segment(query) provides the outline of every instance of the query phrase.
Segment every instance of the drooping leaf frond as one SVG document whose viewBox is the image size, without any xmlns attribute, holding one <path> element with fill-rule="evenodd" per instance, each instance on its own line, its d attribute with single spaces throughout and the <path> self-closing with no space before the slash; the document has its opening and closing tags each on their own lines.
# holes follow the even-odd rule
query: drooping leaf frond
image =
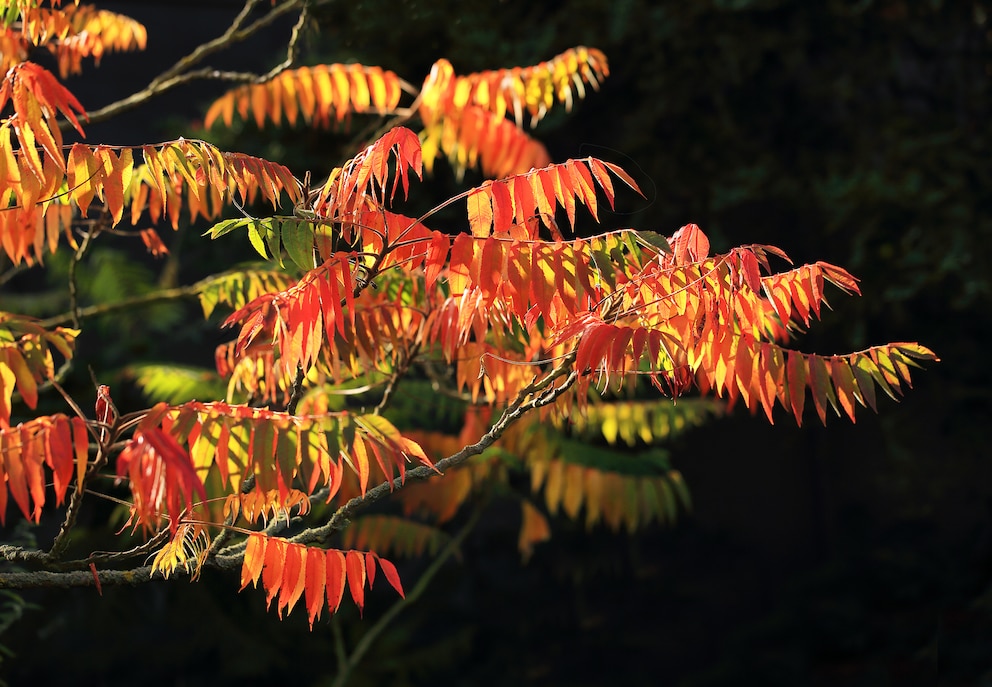
<svg viewBox="0 0 992 687">
<path fill-rule="evenodd" d="M 175 537 L 182 515 L 207 499 L 205 488 L 188 455 L 173 436 L 158 426 L 168 411 L 168 404 L 160 403 L 144 418 L 117 458 L 116 473 L 118 479 L 127 479 L 133 499 L 130 524 L 151 531 L 156 530 L 167 514 L 170 530 Z"/>
<path fill-rule="evenodd" d="M 361 493 L 365 494 L 373 462 L 389 477 L 405 475 L 407 459 L 413 459 L 423 465 L 432 465 L 417 443 L 401 434 L 391 423 L 377 415 L 359 415 L 343 412 L 314 415 L 292 415 L 267 409 L 221 403 L 190 402 L 168 410 L 161 418 L 162 429 L 188 448 L 192 463 L 204 482 L 218 477 L 218 483 L 235 490 L 248 475 L 254 475 L 258 489 L 265 493 L 275 489 L 285 499 L 297 478 L 302 489 L 310 495 L 318 486 L 327 485 L 330 499 L 340 490 L 345 464 L 359 477 Z"/>
<path fill-rule="evenodd" d="M 179 568 L 185 570 L 193 580 L 197 579 L 200 570 L 207 557 L 211 542 L 211 537 L 207 528 L 199 523 L 184 522 L 179 525 L 169 541 L 158 551 L 152 562 L 151 569 L 152 576 L 159 571 L 166 580 Z"/>
<path fill-rule="evenodd" d="M 413 521 L 406 518 L 388 515 L 368 515 L 355 519 L 343 534 L 342 545 L 347 548 L 366 549 L 385 553 L 390 552 L 395 555 L 403 557 L 435 556 L 450 538 L 443 530 L 428 524 Z"/>
<path fill-rule="evenodd" d="M 653 444 L 670 439 L 687 429 L 703 425 L 722 412 L 722 408 L 718 401 L 704 398 L 686 398 L 674 403 L 668 399 L 626 401 L 616 400 L 586 404 L 582 409 L 565 407 L 557 408 L 552 416 L 555 427 L 560 431 L 566 430 L 578 437 L 592 439 L 604 438 L 611 446 L 621 441 L 629 447 Z"/>
<path fill-rule="evenodd" d="M 630 533 L 652 522 L 674 523 L 679 509 L 691 509 L 691 502 L 681 473 L 669 466 L 666 453 L 656 448 L 629 454 L 619 454 L 613 449 L 602 448 L 586 442 L 569 439 L 538 426 L 512 433 L 503 443 L 506 449 L 522 458 L 530 472 L 532 492 L 536 494 L 543 490 L 546 507 L 553 516 L 561 509 L 569 519 L 577 520 L 584 506 L 586 526 L 590 528 L 602 520 L 614 531 L 624 526 Z"/>
<path fill-rule="evenodd" d="M 285 518 L 288 522 L 294 508 L 298 516 L 306 515 L 310 510 L 310 501 L 306 493 L 296 489 L 290 489 L 283 493 L 276 489 L 265 491 L 254 487 L 250 492 L 229 494 L 224 503 L 223 514 L 225 520 L 236 521 L 239 516 L 249 523 L 253 523 L 261 519 L 265 525 L 269 519 Z"/>
<path fill-rule="evenodd" d="M 432 172 L 435 159 L 441 155 L 446 157 L 460 180 L 467 169 L 478 167 L 484 176 L 492 178 L 501 178 L 526 172 L 531 169 L 544 167 L 552 161 L 545 147 L 511 122 L 479 106 L 467 106 L 456 116 L 443 116 L 426 126 L 422 133 L 424 165 L 428 172 Z"/>
<path fill-rule="evenodd" d="M 81 64 L 84 58 L 92 57 L 97 65 L 105 52 L 144 50 L 147 39 L 147 30 L 142 24 L 126 16 L 87 5 L 70 5 L 57 10 L 39 7 L 23 7 L 18 21 L 4 26 L 0 39 L 5 48 L 1 62 L 3 71 L 23 60 L 29 47 L 40 46 L 48 49 L 56 58 L 62 78 L 82 72 Z"/>
<path fill-rule="evenodd" d="M 279 538 L 256 533 L 249 536 L 241 573 L 241 590 L 250 583 L 257 587 L 260 580 L 266 592 L 267 607 L 278 597 L 276 608 L 281 618 L 284 609 L 288 614 L 302 598 L 308 611 L 311 628 L 320 617 L 325 604 L 331 614 L 337 612 L 347 586 L 353 600 L 361 612 L 365 602 L 365 586 L 373 587 L 377 564 L 388 582 L 400 596 L 404 595 L 399 576 L 394 565 L 373 552 L 329 550 L 301 545 Z"/>
<path fill-rule="evenodd" d="M 468 104 L 487 108 L 499 118 L 511 113 L 518 127 L 522 126 L 524 110 L 530 114 L 532 127 L 545 116 L 555 102 L 563 102 L 567 110 L 571 110 L 576 95 L 580 98 L 585 97 L 585 83 L 597 90 L 600 83 L 609 73 L 606 57 L 597 49 L 581 46 L 566 51 L 550 60 L 531 67 L 493 70 L 458 76 L 449 62 L 443 59 L 435 63 L 421 90 L 421 116 L 429 126 L 438 116 L 461 112 Z"/>
<path fill-rule="evenodd" d="M 44 157 L 40 157 L 33 141 L 16 152 L 11 148 L 11 119 L 0 124 L 0 196 L 5 204 L 0 210 L 0 242 L 13 262 L 40 260 L 46 240 L 51 251 L 55 251 L 60 229 L 68 227 L 64 201 L 69 201 L 84 217 L 95 199 L 105 205 L 116 225 L 123 218 L 125 206 L 130 208 L 131 224 L 137 224 L 146 210 L 153 223 L 165 218 L 176 228 L 184 206 L 191 218 L 216 218 L 224 207 L 236 198 L 242 205 L 260 197 L 276 207 L 283 192 L 294 203 L 298 201 L 300 189 L 292 174 L 284 166 L 244 154 L 223 152 L 206 142 L 181 139 L 158 146 L 144 146 L 140 150 L 144 164 L 135 164 L 133 149 L 73 144 L 66 159 L 62 158 L 61 138 L 55 139 L 58 127 L 53 127 L 50 142 L 43 147 Z M 42 121 L 36 117 L 30 126 L 17 126 L 18 137 L 32 136 Z M 47 216 L 53 211 L 59 214 L 52 219 Z"/>
<path fill-rule="evenodd" d="M 145 396 L 151 399 L 160 399 L 174 405 L 197 399 L 214 399 L 224 394 L 224 385 L 216 371 L 203 368 L 170 364 L 148 363 L 127 366 L 123 374 L 130 377 Z"/>
<path fill-rule="evenodd" d="M 261 130 L 267 118 L 278 127 L 284 119 L 291 126 L 295 125 L 299 116 L 309 125 L 327 127 L 332 119 L 338 124 L 352 113 L 358 114 L 371 113 L 382 115 L 391 113 L 398 107 L 401 94 L 401 82 L 395 73 L 376 67 L 368 67 L 358 64 L 331 64 L 285 70 L 267 82 L 242 86 L 230 91 L 212 103 L 205 117 L 204 126 L 208 128 L 219 119 L 227 126 L 231 126 L 235 112 L 244 120 L 252 118 Z"/>
<path fill-rule="evenodd" d="M 73 475 L 77 478 L 76 483 L 80 489 L 87 466 L 89 434 L 85 422 L 79 418 L 69 418 L 61 414 L 38 417 L 11 427 L 0 423 L 0 518 L 0 523 L 5 522 L 6 508 L 9 493 L 25 517 L 38 523 L 46 498 L 45 466 L 52 473 L 56 503 L 61 506 Z"/>
</svg>

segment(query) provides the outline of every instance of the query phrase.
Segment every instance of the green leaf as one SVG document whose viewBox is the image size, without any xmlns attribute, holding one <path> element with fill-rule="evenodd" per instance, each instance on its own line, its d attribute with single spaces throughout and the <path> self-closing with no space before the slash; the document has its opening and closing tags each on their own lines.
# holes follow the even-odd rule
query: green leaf
<svg viewBox="0 0 992 687">
<path fill-rule="evenodd" d="M 634 232 L 637 239 L 650 246 L 657 248 L 661 251 L 667 253 L 671 253 L 672 249 L 666 237 L 654 231 L 638 231 Z"/>
<path fill-rule="evenodd" d="M 202 235 L 208 236 L 212 239 L 218 238 L 246 224 L 249 220 L 242 218 L 224 220 L 216 224 Z"/>
<path fill-rule="evenodd" d="M 310 223 L 305 221 L 287 220 L 282 225 L 282 242 L 291 260 L 303 270 L 309 270 L 314 267 L 313 246 L 313 233 Z"/>
<path fill-rule="evenodd" d="M 265 244 L 266 240 L 263 236 L 264 227 L 260 221 L 254 220 L 248 224 L 248 238 L 250 243 L 263 258 L 268 259 L 269 257 L 266 251 Z"/>
</svg>

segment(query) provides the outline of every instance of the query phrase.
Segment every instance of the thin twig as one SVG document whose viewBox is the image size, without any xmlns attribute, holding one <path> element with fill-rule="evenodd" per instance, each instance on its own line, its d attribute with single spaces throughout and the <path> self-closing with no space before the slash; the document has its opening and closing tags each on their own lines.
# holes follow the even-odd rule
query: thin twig
<svg viewBox="0 0 992 687">
<path fill-rule="evenodd" d="M 30 268 L 27 264 L 23 263 L 12 267 L 0 275 L 0 286 L 2 286 L 23 272 Z"/>
<path fill-rule="evenodd" d="M 338 673 L 331 687 L 343 687 L 347 682 L 351 673 L 384 630 L 390 626 L 397 615 L 410 605 L 417 601 L 450 556 L 457 551 L 461 544 L 478 522 L 484 509 L 481 503 L 475 510 L 467 522 L 447 544 L 422 574 L 415 585 L 407 594 L 392 605 L 368 630 L 362 637 L 346 660 L 342 662 L 340 654 Z"/>
<path fill-rule="evenodd" d="M 408 371 L 420 348 L 420 343 L 416 342 L 406 353 L 401 363 L 391 376 L 380 401 L 373 410 L 373 414 L 380 415 L 388 405 L 401 379 Z"/>
<path fill-rule="evenodd" d="M 92 229 L 83 234 L 83 238 L 70 260 L 68 267 L 68 291 L 70 307 L 69 314 L 69 318 L 72 323 L 74 329 L 80 329 L 80 311 L 78 301 L 78 286 L 76 278 L 76 272 L 77 266 L 84 256 L 90 245 L 92 240 L 99 230 Z"/>
<path fill-rule="evenodd" d="M 335 654 L 337 661 L 339 667 L 346 665 L 348 660 L 345 647 L 343 632 L 338 614 L 331 615 L 330 622 L 332 633 Z"/>
<path fill-rule="evenodd" d="M 303 384 L 305 375 L 302 364 L 298 364 L 295 377 L 291 389 L 291 393 L 289 401 L 286 407 L 286 413 L 290 415 L 295 415 L 297 407 L 303 393 Z"/>
<path fill-rule="evenodd" d="M 427 479 L 443 473 L 447 469 L 463 463 L 471 457 L 480 454 L 499 439 L 508 427 L 529 411 L 551 403 L 573 385 L 579 375 L 571 368 L 574 358 L 574 354 L 560 364 L 545 377 L 525 387 L 505 410 L 489 430 L 476 443 L 465 446 L 459 451 L 437 462 L 433 467 L 421 466 L 408 471 L 404 478 L 399 477 L 382 483 L 367 491 L 365 495 L 353 498 L 339 508 L 323 526 L 307 529 L 291 539 L 297 543 L 311 543 L 325 540 L 333 532 L 344 527 L 354 513 L 384 498 L 407 483 Z M 562 377 L 566 377 L 560 385 L 554 387 L 554 382 Z M 531 401 L 523 400 L 532 395 Z"/>
<path fill-rule="evenodd" d="M 243 26 L 247 17 L 260 0 L 247 0 L 237 17 L 222 35 L 199 46 L 151 81 L 147 87 L 131 95 L 87 114 L 89 123 L 99 122 L 142 104 L 150 99 L 184 83 L 197 79 L 225 80 L 253 83 L 272 78 L 280 72 L 274 71 L 262 76 L 240 72 L 226 72 L 208 68 L 190 71 L 196 65 L 213 54 L 245 40 L 283 16 L 294 11 L 303 11 L 305 3 L 301 0 L 292 0 L 275 6 L 262 17 L 247 26 Z M 325 4 L 327 0 L 314 0 L 308 4 L 316 6 Z"/>
</svg>

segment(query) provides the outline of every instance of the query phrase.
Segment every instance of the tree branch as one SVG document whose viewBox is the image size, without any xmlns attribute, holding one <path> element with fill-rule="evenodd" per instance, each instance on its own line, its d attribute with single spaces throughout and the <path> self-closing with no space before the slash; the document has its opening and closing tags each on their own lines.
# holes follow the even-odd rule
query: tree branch
<svg viewBox="0 0 992 687">
<path fill-rule="evenodd" d="M 420 466 L 407 472 L 404 479 L 400 477 L 382 483 L 367 491 L 364 496 L 355 497 L 339 508 L 323 526 L 308 529 L 290 539 L 297 543 L 313 543 L 323 541 L 333 532 L 344 527 L 354 513 L 384 498 L 408 482 L 424 480 L 443 473 L 448 468 L 457 466 L 472 457 L 480 454 L 498 440 L 505 430 L 529 411 L 551 403 L 573 385 L 578 375 L 571 367 L 575 357 L 573 352 L 544 378 L 525 387 L 494 424 L 476 443 L 464 447 L 459 451 L 435 463 L 434 467 Z M 554 382 L 565 375 L 565 380 L 559 386 L 553 386 Z M 529 402 L 523 400 L 532 394 L 536 394 Z"/>
<path fill-rule="evenodd" d="M 237 72 L 226 72 L 208 68 L 190 71 L 195 66 L 211 55 L 250 37 L 282 16 L 299 10 L 302 18 L 307 12 L 307 4 L 324 4 L 321 0 L 311 3 L 300 0 L 291 0 L 273 7 L 263 17 L 246 26 L 242 27 L 252 10 L 261 0 L 247 0 L 239 13 L 225 32 L 221 36 L 202 44 L 150 82 L 147 87 L 127 97 L 87 114 L 89 123 L 100 122 L 139 105 L 181 84 L 198 79 L 209 79 L 248 82 L 259 82 L 271 78 L 286 68 L 286 61 L 265 75 Z M 299 30 L 295 28 L 290 40 L 290 51 L 294 53 Z M 63 127 L 71 124 L 63 121 Z M 296 26 L 302 26 L 301 20 Z"/>
<path fill-rule="evenodd" d="M 165 301 L 196 296 L 202 287 L 200 283 L 191 285 L 162 290 L 123 300 L 80 308 L 74 312 L 79 320 L 112 313 L 118 311 Z M 38 325 L 48 328 L 66 324 L 73 319 L 73 310 L 39 321 Z"/>
</svg>

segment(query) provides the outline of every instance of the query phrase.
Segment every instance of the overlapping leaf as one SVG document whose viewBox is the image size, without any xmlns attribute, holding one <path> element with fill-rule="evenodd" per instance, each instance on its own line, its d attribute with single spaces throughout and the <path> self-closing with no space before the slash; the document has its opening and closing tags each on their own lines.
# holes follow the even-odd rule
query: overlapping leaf
<svg viewBox="0 0 992 687">
<path fill-rule="evenodd" d="M 386 288 L 362 291 L 359 298 L 355 293 L 368 284 L 368 272 L 354 263 L 351 254 L 340 253 L 334 255 L 319 268 L 308 273 L 296 284 L 281 292 L 260 296 L 230 316 L 226 324 L 240 324 L 241 329 L 232 356 L 225 359 L 225 369 L 233 370 L 240 360 L 258 350 L 258 356 L 265 356 L 267 367 L 276 361 L 267 350 L 274 347 L 278 352 L 281 371 L 273 378 L 277 379 L 301 366 L 305 372 L 319 363 L 323 371 L 338 380 L 362 371 L 378 369 L 381 364 L 391 364 L 415 341 L 424 314 L 405 301 L 404 292 L 398 292 L 391 299 Z"/>
<path fill-rule="evenodd" d="M 394 127 L 342 166 L 333 170 L 314 200 L 312 209 L 316 216 L 324 220 L 343 222 L 353 221 L 371 207 L 375 210 L 386 207 L 388 201 L 395 197 L 396 192 L 401 185 L 405 197 L 409 191 L 409 170 L 421 178 L 423 169 L 421 145 L 417 135 L 405 127 Z M 392 184 L 390 189 L 389 178 L 392 173 Z"/>
<path fill-rule="evenodd" d="M 21 177 L 20 182 L 41 185 L 46 176 L 42 156 L 61 172 L 65 172 L 65 160 L 62 150 L 63 138 L 56 118 L 60 112 L 82 136 L 83 130 L 77 117 L 85 115 L 85 110 L 73 94 L 66 89 L 49 71 L 32 62 L 24 62 L 10 67 L 0 87 L 0 110 L 5 109 L 9 102 L 13 105 L 14 113 L 0 124 L 0 145 L 4 154 L 0 156 L 8 167 L 4 176 L 10 177 L 13 172 L 9 167 L 13 151 L 10 145 L 11 128 L 16 135 L 24 159 L 23 168 L 34 177 L 34 181 Z M 22 203 L 25 207 L 37 200 L 38 195 L 29 203 Z"/>
<path fill-rule="evenodd" d="M 73 357 L 75 341 L 78 331 L 59 327 L 52 331 L 48 331 L 29 318 L 0 312 L 0 429 L 10 425 L 12 398 L 15 388 L 27 406 L 32 409 L 36 407 L 38 395 L 38 384 L 53 377 L 55 373 L 55 362 L 52 355 L 53 349 L 67 361 Z"/>
<path fill-rule="evenodd" d="M 478 167 L 486 177 L 501 178 L 547 166 L 551 160 L 546 148 L 510 121 L 476 105 L 469 105 L 462 109 L 457 116 L 438 117 L 422 131 L 424 164 L 429 173 L 433 170 L 434 161 L 440 154 L 446 157 L 460 180 L 467 169 Z"/>
<path fill-rule="evenodd" d="M 81 488 L 83 477 L 87 468 L 89 434 L 85 422 L 79 418 L 69 418 L 61 414 L 35 418 L 12 427 L 0 424 L 0 523 L 5 522 L 6 508 L 9 494 L 25 517 L 37 523 L 46 500 L 46 486 L 49 482 L 44 467 L 50 471 L 57 505 L 61 505 L 73 476 L 76 476 L 77 488 Z"/>
<path fill-rule="evenodd" d="M 181 516 L 206 500 L 207 496 L 202 480 L 197 474 L 188 454 L 170 433 L 158 427 L 168 412 L 168 405 L 161 403 L 151 410 L 142 421 L 117 458 L 116 473 L 118 479 L 127 479 L 132 497 L 130 524 L 148 531 L 156 530 L 164 518 L 168 515 L 170 531 L 175 537 Z"/>
<path fill-rule="evenodd" d="M 197 578 L 200 570 L 207 557 L 212 539 L 208 530 L 202 523 L 182 522 L 176 529 L 168 543 L 159 550 L 152 561 L 151 570 L 152 575 L 159 571 L 166 580 L 180 568 L 190 574 L 192 581 Z"/>
<path fill-rule="evenodd" d="M 260 581 L 266 592 L 267 607 L 276 599 L 276 608 L 281 618 L 283 611 L 288 614 L 302 598 L 307 610 L 311 627 L 320 618 L 325 604 L 330 613 L 335 613 L 340 606 L 346 585 L 359 611 L 364 608 L 366 583 L 372 588 L 378 566 L 389 583 L 400 596 L 404 596 L 401 581 L 394 565 L 373 552 L 329 550 L 306 546 L 281 539 L 256 533 L 249 536 L 241 573 L 241 590 L 251 584 L 256 587 Z"/>
<path fill-rule="evenodd" d="M 57 10 L 41 7 L 25 7 L 21 9 L 19 21 L 4 28 L 0 40 L 14 49 L 9 52 L 5 50 L 2 56 L 3 72 L 24 58 L 16 59 L 33 46 L 44 46 L 56 57 L 62 78 L 81 72 L 82 58 L 93 57 L 97 65 L 105 52 L 144 50 L 147 39 L 147 31 L 143 25 L 128 17 L 88 5 L 71 5 Z"/>
<path fill-rule="evenodd" d="M 248 475 L 254 475 L 257 489 L 264 495 L 275 489 L 281 499 L 288 499 L 295 484 L 308 494 L 321 486 L 328 486 L 328 501 L 341 489 L 345 465 L 358 476 L 361 493 L 365 494 L 373 464 L 390 479 L 397 474 L 404 477 L 408 458 L 428 466 L 432 464 L 416 442 L 404 436 L 388 421 L 377 415 L 356 415 L 345 412 L 314 415 L 287 413 L 224 403 L 190 402 L 169 410 L 161 419 L 161 428 L 186 447 L 201 481 L 214 481 L 233 493 Z"/>
<path fill-rule="evenodd" d="M 14 151 L 11 141 L 11 125 L 0 125 L 0 194 L 14 204 L 0 212 L 0 242 L 11 259 L 16 262 L 40 259 L 45 245 L 53 252 L 61 231 L 67 231 L 72 211 L 63 203 L 70 202 L 85 217 L 95 199 L 105 205 L 115 224 L 123 219 L 125 208 L 129 206 L 131 223 L 137 224 L 146 210 L 153 223 L 165 218 L 176 228 L 184 206 L 191 218 L 216 218 L 225 206 L 236 198 L 243 204 L 260 197 L 276 207 L 284 192 L 292 203 L 299 200 L 300 188 L 288 169 L 281 165 L 239 153 L 226 153 L 205 142 L 181 139 L 158 146 L 145 146 L 140 149 L 143 164 L 135 164 L 132 148 L 91 147 L 74 143 L 66 161 L 62 160 L 60 138 L 56 157 L 47 154 L 39 159 L 35 147 Z M 64 184 L 66 191 L 56 199 Z"/>
<path fill-rule="evenodd" d="M 609 174 L 615 175 L 635 191 L 641 193 L 635 181 L 619 166 L 590 157 L 551 165 L 507 178 L 488 181 L 467 195 L 469 225 L 473 236 L 479 237 L 508 233 L 514 224 L 520 224 L 532 217 L 539 217 L 548 228 L 553 227 L 555 213 L 558 207 L 564 207 L 570 227 L 574 228 L 576 204 L 584 204 L 598 221 L 597 185 L 601 188 L 612 208 L 614 200 L 614 186 Z"/>
</svg>

